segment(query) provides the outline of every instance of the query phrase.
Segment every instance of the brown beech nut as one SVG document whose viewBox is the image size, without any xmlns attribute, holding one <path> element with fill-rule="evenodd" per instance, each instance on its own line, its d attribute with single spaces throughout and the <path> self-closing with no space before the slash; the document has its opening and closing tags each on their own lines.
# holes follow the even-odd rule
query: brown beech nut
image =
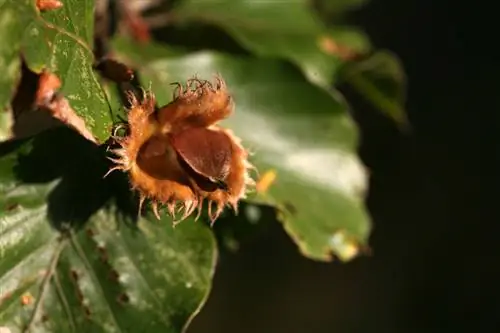
<svg viewBox="0 0 500 333">
<path fill-rule="evenodd" d="M 256 182 L 249 176 L 249 171 L 254 168 L 247 160 L 248 154 L 238 138 L 229 130 L 218 126 L 217 122 L 231 115 L 234 108 L 233 101 L 222 78 L 216 77 L 214 82 L 192 78 L 184 84 L 177 83 L 172 102 L 155 111 L 155 98 L 151 92 L 145 92 L 143 101 L 139 102 L 133 95 L 129 96 L 131 105 L 128 115 L 128 136 L 115 138 L 120 147 L 111 151 L 118 157 L 110 159 L 116 164 L 108 171 L 121 170 L 128 173 L 131 187 L 140 193 L 140 209 L 145 199 L 151 199 L 153 212 L 159 220 L 158 205 L 165 205 L 169 213 L 175 218 L 175 213 L 182 210 L 182 216 L 174 221 L 174 225 L 188 217 L 197 209 L 199 218 L 204 200 L 208 202 L 208 213 L 212 223 L 218 218 L 226 206 L 232 207 L 236 212 L 240 199 L 244 198 L 249 188 L 254 186 Z"/>
</svg>

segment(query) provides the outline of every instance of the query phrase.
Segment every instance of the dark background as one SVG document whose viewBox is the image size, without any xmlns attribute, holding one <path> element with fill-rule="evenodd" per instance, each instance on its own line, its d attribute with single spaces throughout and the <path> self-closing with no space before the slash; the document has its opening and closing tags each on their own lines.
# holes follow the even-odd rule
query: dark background
<svg viewBox="0 0 500 333">
<path fill-rule="evenodd" d="M 189 333 L 312 332 L 500 332 L 500 325 L 499 216 L 497 207 L 498 159 L 498 80 L 500 58 L 496 49 L 499 38 L 496 11 L 484 1 L 462 3 L 458 1 L 388 0 L 373 0 L 370 4 L 352 15 L 351 22 L 363 26 L 377 47 L 389 49 L 400 56 L 407 72 L 409 84 L 407 110 L 413 129 L 412 135 L 400 135 L 391 123 L 376 113 L 358 96 L 346 91 L 362 131 L 361 158 L 373 170 L 367 204 L 375 223 L 370 243 L 374 252 L 372 257 L 360 258 L 346 265 L 317 263 L 303 258 L 278 224 L 243 245 L 238 253 L 222 255 L 208 303 L 189 329 Z"/>
</svg>

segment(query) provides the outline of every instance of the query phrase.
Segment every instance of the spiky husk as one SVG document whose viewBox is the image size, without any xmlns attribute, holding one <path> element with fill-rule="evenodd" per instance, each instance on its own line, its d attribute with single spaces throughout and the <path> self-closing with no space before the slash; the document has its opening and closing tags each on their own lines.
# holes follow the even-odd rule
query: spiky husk
<svg viewBox="0 0 500 333">
<path fill-rule="evenodd" d="M 128 173 L 131 187 L 139 192 L 140 210 L 146 198 L 151 200 L 152 209 L 157 218 L 160 219 L 158 206 L 163 204 L 174 219 L 174 225 L 183 220 L 198 210 L 196 220 L 200 216 L 204 200 L 208 201 L 208 212 L 212 225 L 227 206 L 232 207 L 237 213 L 239 200 L 244 198 L 249 187 L 255 184 L 248 172 L 254 167 L 247 161 L 248 153 L 241 144 L 241 140 L 230 131 L 216 125 L 217 121 L 229 116 L 232 112 L 234 107 L 232 99 L 228 93 L 224 81 L 218 76 L 214 83 L 194 78 L 187 81 L 186 85 L 177 84 L 173 101 L 155 112 L 155 98 L 151 92 L 144 92 L 142 103 L 133 95 L 129 96 L 131 105 L 128 115 L 129 135 L 121 138 L 114 137 L 120 147 L 111 151 L 117 156 L 111 159 L 116 165 L 108 171 L 121 170 Z M 202 127 L 225 134 L 230 139 L 232 152 L 228 174 L 224 180 L 226 185 L 224 189 L 218 188 L 213 191 L 204 191 L 179 162 L 179 156 L 169 140 L 169 136 L 192 127 Z M 175 213 L 182 213 L 178 220 Z"/>
</svg>

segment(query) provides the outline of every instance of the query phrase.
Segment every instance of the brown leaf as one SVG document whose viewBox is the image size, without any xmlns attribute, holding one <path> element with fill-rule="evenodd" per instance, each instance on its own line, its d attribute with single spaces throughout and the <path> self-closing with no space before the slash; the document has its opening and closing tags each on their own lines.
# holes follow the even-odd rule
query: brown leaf
<svg viewBox="0 0 500 333">
<path fill-rule="evenodd" d="M 45 110 L 49 111 L 52 116 L 67 125 L 73 128 L 79 132 L 83 136 L 90 141 L 97 143 L 97 141 L 91 132 L 87 128 L 83 119 L 79 116 L 76 113 L 71 107 L 67 99 L 61 94 L 57 94 L 53 100 L 49 104 L 44 107 Z"/>
</svg>

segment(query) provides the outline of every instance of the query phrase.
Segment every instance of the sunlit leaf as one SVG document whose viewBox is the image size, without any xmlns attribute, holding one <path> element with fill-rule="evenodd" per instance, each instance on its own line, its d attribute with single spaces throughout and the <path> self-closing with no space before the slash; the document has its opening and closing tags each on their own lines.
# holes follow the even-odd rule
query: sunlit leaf
<svg viewBox="0 0 500 333">
<path fill-rule="evenodd" d="M 87 126 L 98 139 L 105 140 L 109 135 L 109 129 L 112 122 L 110 110 L 104 93 L 92 68 L 93 58 L 92 47 L 93 41 L 94 1 L 70 0 L 64 1 L 63 8 L 42 12 L 36 9 L 34 0 L 0 0 L 0 39 L 2 43 L 0 50 L 0 112 L 6 112 L 21 75 L 21 51 L 29 68 L 35 72 L 39 72 L 44 68 L 56 74 L 62 81 L 61 91 L 68 99 L 78 115 L 84 119 Z"/>
</svg>

